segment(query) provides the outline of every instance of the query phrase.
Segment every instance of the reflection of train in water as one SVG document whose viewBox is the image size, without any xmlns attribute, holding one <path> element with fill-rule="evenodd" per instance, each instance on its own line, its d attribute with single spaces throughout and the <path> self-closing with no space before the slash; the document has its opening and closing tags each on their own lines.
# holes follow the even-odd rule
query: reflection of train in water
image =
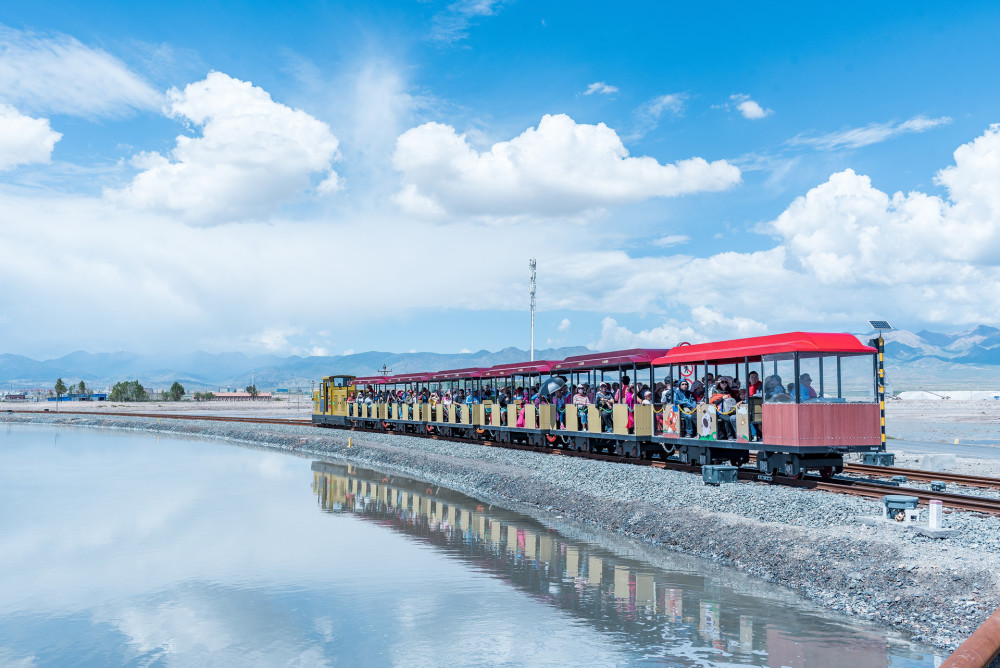
<svg viewBox="0 0 1000 668">
<path fill-rule="evenodd" d="M 637 349 L 582 355 L 559 361 L 538 361 L 477 368 L 362 378 L 342 374 L 324 378 L 314 398 L 313 422 L 319 425 L 525 443 L 646 458 L 676 455 L 684 463 L 747 462 L 754 450 L 759 471 L 798 477 L 807 468 L 828 476 L 842 470 L 844 453 L 885 450 L 880 412 L 884 409 L 877 348 L 864 345 L 852 334 L 794 333 L 682 346 L 666 350 Z M 701 385 L 705 396 L 695 402 L 675 388 L 687 381 L 691 391 Z M 574 399 L 582 386 L 586 401 Z M 608 393 L 598 391 L 607 382 Z M 439 393 L 449 398 L 434 401 Z"/>
<path fill-rule="evenodd" d="M 678 665 L 698 664 L 707 658 L 748 665 L 789 666 L 827 666 L 831 665 L 888 666 L 889 648 L 884 640 L 862 636 L 850 637 L 846 628 L 791 607 L 739 592 L 710 578 L 687 571 L 664 571 L 566 537 L 526 516 L 489 506 L 467 496 L 419 481 L 343 465 L 313 462 L 313 489 L 321 508 L 328 512 L 344 512 L 379 524 L 436 547 L 465 562 L 583 620 L 604 632 L 627 633 L 629 641 L 649 648 L 656 660 Z M 893 648 L 894 655 L 907 650 Z"/>
</svg>

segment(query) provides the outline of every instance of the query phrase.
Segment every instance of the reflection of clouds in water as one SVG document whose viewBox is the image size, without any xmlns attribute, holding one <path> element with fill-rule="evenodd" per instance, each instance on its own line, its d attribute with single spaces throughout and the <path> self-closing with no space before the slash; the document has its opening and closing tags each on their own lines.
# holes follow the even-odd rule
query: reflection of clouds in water
<svg viewBox="0 0 1000 668">
<path fill-rule="evenodd" d="M 405 580 L 407 573 L 391 566 L 404 557 L 412 566 L 435 564 L 436 554 L 391 536 L 379 528 L 347 517 L 330 517 L 314 511 L 307 486 L 309 462 L 281 455 L 197 442 L 156 443 L 156 439 L 140 435 L 109 439 L 100 431 L 69 431 L 62 434 L 62 444 L 54 449 L 52 431 L 11 430 L 12 443 L 5 442 L 0 469 L 0 589 L 0 615 L 18 610 L 76 610 L 89 608 L 97 599 L 128 597 L 137 592 L 159 590 L 178 582 L 207 578 L 223 582 L 265 580 L 282 584 L 330 582 L 342 579 L 332 564 L 361 572 L 364 567 L 381 570 L 387 583 Z M 272 483 L 251 484 L 264 478 L 266 470 Z M 301 546 L 293 554 L 287 546 Z"/>
<path fill-rule="evenodd" d="M 508 590 L 473 599 L 467 596 L 453 597 L 446 594 L 413 600 L 409 606 L 405 601 L 394 617 L 398 623 L 389 655 L 395 664 L 417 666 L 510 664 L 519 665 L 566 665 L 572 663 L 587 665 L 624 665 L 630 662 L 628 652 L 605 634 L 595 633 L 590 625 L 535 599 L 524 598 Z M 446 620 L 461 620 L 457 624 Z"/>
<path fill-rule="evenodd" d="M 264 479 L 276 479 L 284 477 L 287 478 L 296 474 L 286 467 L 288 460 L 288 456 L 283 454 L 273 453 L 265 453 L 256 461 L 256 472 Z"/>
<path fill-rule="evenodd" d="M 179 587 L 163 597 L 131 600 L 122 610 L 111 604 L 95 609 L 94 620 L 98 626 L 107 623 L 124 635 L 133 661 L 153 660 L 182 665 L 288 665 L 321 666 L 330 665 L 323 651 L 293 624 L 286 623 L 285 611 L 270 604 L 266 597 L 258 593 L 193 584 Z"/>
<path fill-rule="evenodd" d="M 38 452 L 29 439 L 3 443 L 5 460 L 19 465 L 0 473 L 0 571 L 0 625 L 14 614 L 43 615 L 49 622 L 35 622 L 35 639 L 23 638 L 17 649 L 42 645 L 49 628 L 64 629 L 70 617 L 82 610 L 91 623 L 66 642 L 112 654 L 114 661 L 204 663 L 319 664 L 327 654 L 348 665 L 376 656 L 406 664 L 533 662 L 538 651 L 555 661 L 576 655 L 580 632 L 571 618 L 456 559 L 358 518 L 318 512 L 308 486 L 310 462 L 281 455 L 194 442 L 159 443 L 143 436 L 105 440 L 100 432 L 66 432 L 54 448 L 50 431 L 47 452 Z M 582 645 L 607 664 L 624 661 L 603 636 L 593 633 Z M 25 517 L 3 507 L 30 509 Z"/>
<path fill-rule="evenodd" d="M 26 655 L 20 654 L 13 648 L 5 646 L 0 646 L 0 666 L 7 668 L 28 668 L 38 665 L 37 660 L 34 654 Z"/>
</svg>

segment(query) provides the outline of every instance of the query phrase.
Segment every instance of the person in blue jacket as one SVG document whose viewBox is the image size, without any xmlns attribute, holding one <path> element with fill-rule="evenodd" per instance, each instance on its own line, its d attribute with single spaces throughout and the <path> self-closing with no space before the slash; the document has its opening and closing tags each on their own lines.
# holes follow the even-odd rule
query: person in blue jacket
<svg viewBox="0 0 1000 668">
<path fill-rule="evenodd" d="M 696 408 L 696 402 L 689 390 L 689 382 L 683 379 L 674 390 L 673 398 L 673 402 L 679 406 L 681 434 L 682 437 L 686 435 L 692 438 L 695 434 L 695 416 L 693 412 Z"/>
</svg>

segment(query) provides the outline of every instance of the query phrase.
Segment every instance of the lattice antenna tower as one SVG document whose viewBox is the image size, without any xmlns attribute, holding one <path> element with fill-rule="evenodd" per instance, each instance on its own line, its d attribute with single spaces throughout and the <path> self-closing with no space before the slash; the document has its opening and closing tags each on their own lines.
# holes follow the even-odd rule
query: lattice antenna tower
<svg viewBox="0 0 1000 668">
<path fill-rule="evenodd" d="M 536 260 L 532 257 L 529 261 L 530 277 L 530 314 L 531 318 L 530 349 L 530 361 L 534 362 L 534 316 L 536 300 Z"/>
</svg>

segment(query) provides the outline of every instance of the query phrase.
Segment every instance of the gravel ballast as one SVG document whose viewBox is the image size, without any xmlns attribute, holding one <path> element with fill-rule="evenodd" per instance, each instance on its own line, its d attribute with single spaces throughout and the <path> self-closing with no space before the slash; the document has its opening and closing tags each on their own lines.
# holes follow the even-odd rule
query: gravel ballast
<svg viewBox="0 0 1000 668">
<path fill-rule="evenodd" d="M 1000 605 L 1000 519 L 964 512 L 947 513 L 944 526 L 958 531 L 946 540 L 929 539 L 894 524 L 864 525 L 856 518 L 881 516 L 880 501 L 750 482 L 706 487 L 697 475 L 653 468 L 405 436 L 320 429 L 294 425 L 261 425 L 208 421 L 105 416 L 60 416 L 52 414 L 0 414 L 2 422 L 140 430 L 182 437 L 205 437 L 319 458 L 334 459 L 419 478 L 516 510 L 530 508 L 635 539 L 654 547 L 707 558 L 769 582 L 783 585 L 832 610 L 899 630 L 917 641 L 952 650 Z"/>
</svg>

